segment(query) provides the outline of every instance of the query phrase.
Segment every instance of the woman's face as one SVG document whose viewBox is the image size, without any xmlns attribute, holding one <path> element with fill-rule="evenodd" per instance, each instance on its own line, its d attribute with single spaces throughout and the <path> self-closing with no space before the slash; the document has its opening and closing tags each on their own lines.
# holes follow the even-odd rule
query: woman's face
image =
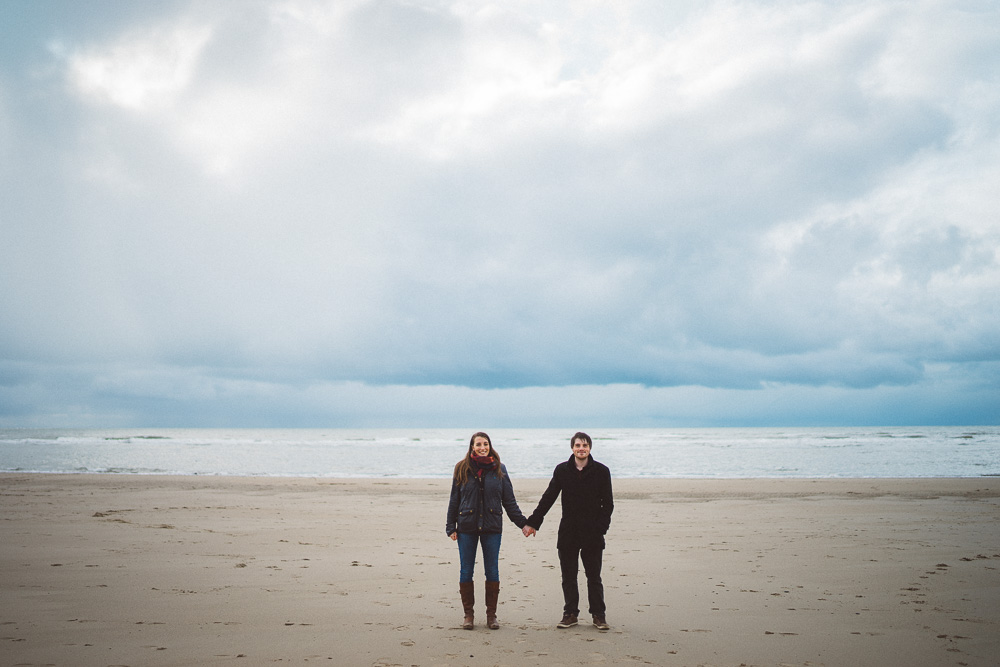
<svg viewBox="0 0 1000 667">
<path fill-rule="evenodd" d="M 486 456 L 490 455 L 490 445 L 489 440 L 481 436 L 476 436 L 473 442 L 472 449 L 472 454 L 478 456 Z"/>
</svg>

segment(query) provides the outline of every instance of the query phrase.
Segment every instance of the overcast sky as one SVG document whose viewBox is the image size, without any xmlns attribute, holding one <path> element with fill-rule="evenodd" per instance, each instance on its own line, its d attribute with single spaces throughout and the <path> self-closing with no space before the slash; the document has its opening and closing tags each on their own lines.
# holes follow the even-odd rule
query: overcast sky
<svg viewBox="0 0 1000 667">
<path fill-rule="evenodd" d="M 100 2 L 4 0 L 0 19 L 0 426 L 610 426 L 1000 424 L 1000 1 L 720 2 L 353 0 Z"/>
</svg>

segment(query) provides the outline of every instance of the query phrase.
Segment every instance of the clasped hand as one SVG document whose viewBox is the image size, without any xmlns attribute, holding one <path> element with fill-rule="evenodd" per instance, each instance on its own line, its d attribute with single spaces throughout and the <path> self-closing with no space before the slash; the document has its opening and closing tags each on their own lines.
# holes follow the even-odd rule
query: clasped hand
<svg viewBox="0 0 1000 667">
<path fill-rule="evenodd" d="M 522 532 L 525 537 L 530 537 L 536 535 L 536 530 L 530 526 L 526 525 L 522 528 Z M 452 541 L 457 541 L 458 537 L 457 530 L 449 536 Z"/>
</svg>

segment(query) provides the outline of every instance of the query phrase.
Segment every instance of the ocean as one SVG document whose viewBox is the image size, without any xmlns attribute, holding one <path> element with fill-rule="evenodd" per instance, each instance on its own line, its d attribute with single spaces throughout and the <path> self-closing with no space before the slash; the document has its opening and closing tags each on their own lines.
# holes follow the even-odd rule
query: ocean
<svg viewBox="0 0 1000 667">
<path fill-rule="evenodd" d="M 465 454 L 472 429 L 145 429 L 0 429 L 0 472 L 45 473 L 97 473 L 354 478 L 449 478 L 454 464 Z M 1000 427 L 666 428 L 592 429 L 594 458 L 609 466 L 615 478 L 866 478 L 973 477 L 1000 475 Z M 496 429 L 487 431 L 512 477 L 546 478 L 555 465 L 569 457 L 572 429 Z"/>
</svg>

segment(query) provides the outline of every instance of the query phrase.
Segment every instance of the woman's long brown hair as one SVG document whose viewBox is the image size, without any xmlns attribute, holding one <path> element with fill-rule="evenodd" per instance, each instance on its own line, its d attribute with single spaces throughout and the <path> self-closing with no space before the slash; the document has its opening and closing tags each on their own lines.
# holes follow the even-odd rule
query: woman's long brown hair
<svg viewBox="0 0 1000 667">
<path fill-rule="evenodd" d="M 502 472 L 499 455 L 492 444 L 491 438 L 485 432 L 478 432 L 473 434 L 470 440 L 468 449 L 465 457 L 456 464 L 453 475 L 453 481 L 460 486 L 464 485 L 468 480 L 472 466 L 472 455 L 473 445 L 477 437 L 482 437 L 486 439 L 490 447 L 490 454 L 493 458 L 495 462 L 495 469 L 498 475 L 502 477 Z"/>
</svg>

